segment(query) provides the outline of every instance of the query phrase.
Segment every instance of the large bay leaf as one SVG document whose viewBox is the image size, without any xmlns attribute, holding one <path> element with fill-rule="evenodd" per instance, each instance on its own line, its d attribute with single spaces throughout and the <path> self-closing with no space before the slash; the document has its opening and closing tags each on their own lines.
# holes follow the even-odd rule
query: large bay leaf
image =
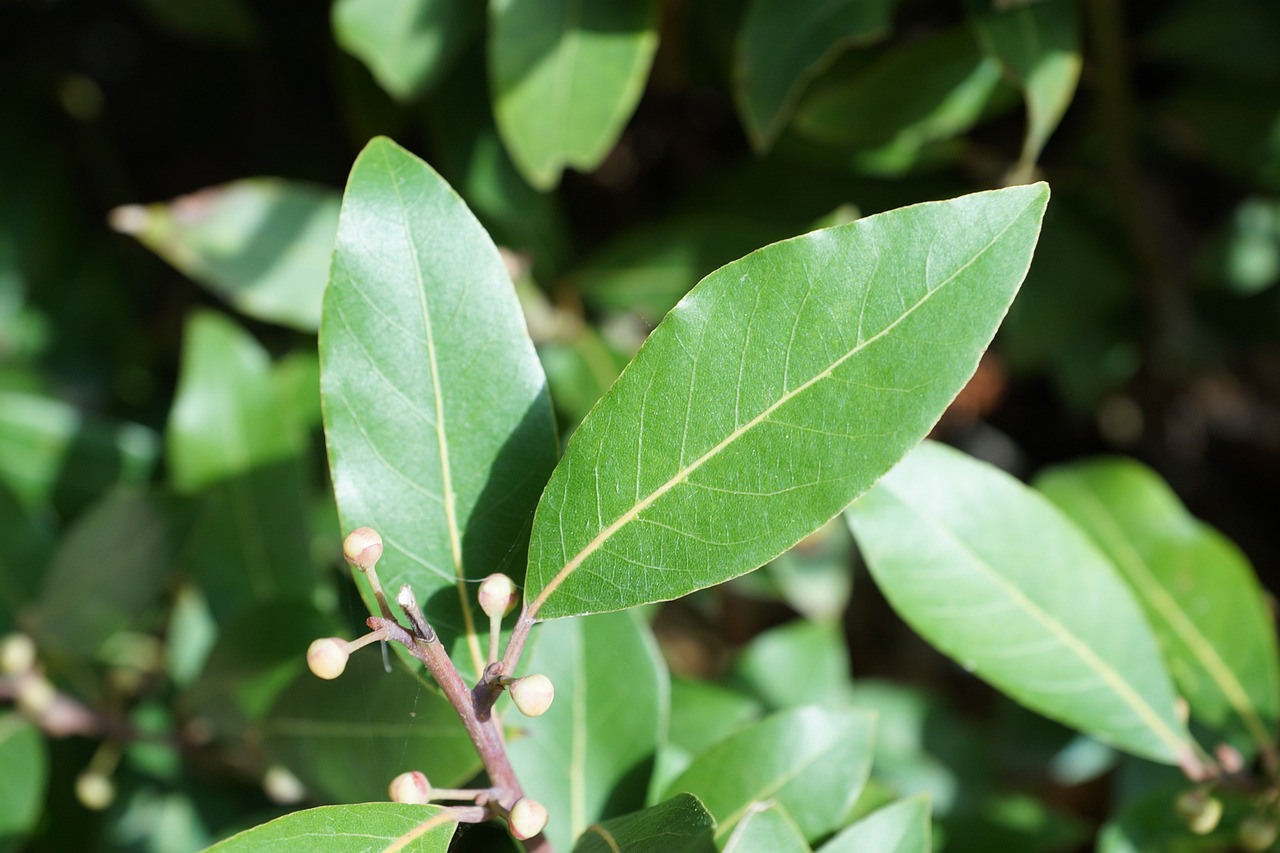
<svg viewBox="0 0 1280 853">
<path fill-rule="evenodd" d="M 541 625 L 535 647 L 523 665 L 530 671 L 550 676 L 557 693 L 555 702 L 543 716 L 529 719 L 513 712 L 506 717 L 507 725 L 522 731 L 509 737 L 508 752 L 521 782 L 554 816 L 544 832 L 557 849 L 567 849 L 590 824 L 643 807 L 655 752 L 666 726 L 669 691 L 667 670 L 647 625 L 634 613 L 617 613 Z"/>
<path fill-rule="evenodd" d="M 317 329 L 338 212 L 338 193 L 328 187 L 274 178 L 252 178 L 207 188 L 168 202 L 128 206 L 114 210 L 110 222 L 116 230 L 132 235 L 170 264 L 250 316 L 306 331 Z"/>
<path fill-rule="evenodd" d="M 1076 463 L 1046 472 L 1035 485 L 1082 528 L 1117 566 L 1139 600 L 1159 640 L 1172 673 L 1195 718 L 1217 730 L 1243 734 L 1263 749 L 1274 750 L 1280 705 L 1280 677 L 1274 623 L 1257 580 L 1245 557 L 1226 539 L 1191 516 L 1158 474 L 1130 459 L 1101 459 Z"/>
<path fill-rule="evenodd" d="M 478 28 L 484 16 L 478 5 L 468 0 L 338 0 L 332 5 L 331 14 L 335 39 L 342 48 L 363 61 L 380 85 L 397 99 L 408 100 L 429 90 Z"/>
<path fill-rule="evenodd" d="M 722 848 L 723 853 L 810 853 L 811 849 L 807 843 L 801 831 L 782 806 L 774 802 L 753 803 L 725 841 Z"/>
<path fill-rule="evenodd" d="M 833 830 L 853 805 L 867 778 L 873 750 L 874 715 L 857 711 L 810 706 L 776 714 L 717 743 L 696 757 L 690 767 L 668 786 L 666 797 L 685 791 L 698 796 L 717 821 L 716 837 L 722 842 L 755 804 L 770 799 L 783 805 L 809 841 Z"/>
<path fill-rule="evenodd" d="M 847 512 L 853 531 L 877 584 L 904 619 L 932 644 L 1026 706 L 1118 747 L 1165 764 L 1191 758 L 1193 747 L 1184 724 L 1178 719 L 1170 680 L 1152 634 L 1135 600 L 1110 563 L 1071 522 L 1039 495 L 998 470 L 942 445 L 926 442 Z"/>
<path fill-rule="evenodd" d="M 670 599 L 750 571 L 781 553 L 837 514 L 921 440 L 971 375 L 1026 272 L 1048 196 L 1048 187 L 1039 183 L 904 208 L 768 246 L 709 275 L 675 307 L 575 433 L 538 506 L 530 547 L 526 597 L 536 617 L 550 619 Z"/>
<path fill-rule="evenodd" d="M 644 810 L 590 826 L 580 837 L 573 849 L 574 853 L 615 853 L 621 849 L 630 853 L 712 853 L 716 849 L 713 840 L 714 820 L 697 798 L 689 794 L 679 794 L 669 800 Z"/>
<path fill-rule="evenodd" d="M 437 786 L 450 787 L 464 782 L 479 769 L 479 759 L 453 707 L 432 687 L 428 687 L 399 666 L 387 674 L 375 649 L 355 654 L 340 680 L 324 681 L 304 671 L 278 696 L 262 728 L 267 756 L 289 768 L 318 798 L 354 802 L 386 799 L 389 782 L 402 771 L 421 770 Z"/>
<path fill-rule="evenodd" d="M 6 853 L 19 847 L 24 836 L 35 827 L 44 805 L 48 772 L 48 761 L 43 736 L 37 727 L 17 713 L 0 713 L 0 778 L 0 853 Z"/>
<path fill-rule="evenodd" d="M 818 853 L 928 853 L 931 849 L 930 800 L 923 795 L 902 800 L 880 809 L 843 831 L 820 848 Z"/>
<path fill-rule="evenodd" d="M 732 734 L 739 728 L 758 719 L 762 712 L 760 704 L 747 694 L 716 683 L 672 678 L 669 723 L 666 739 L 660 746 L 654 769 L 649 782 L 650 802 L 655 801 L 656 795 L 665 790 L 670 782 L 688 767 L 695 755 Z"/>
<path fill-rule="evenodd" d="M 744 684 L 771 709 L 784 708 L 835 701 L 848 696 L 850 688 L 850 663 L 844 637 L 839 625 L 831 622 L 824 623 L 796 620 L 760 634 L 747 645 L 732 671 L 734 679 Z"/>
<path fill-rule="evenodd" d="M 301 426 L 283 411 L 268 354 L 249 334 L 229 318 L 212 312 L 199 312 L 186 325 L 178 388 L 167 431 L 168 460 L 173 482 L 179 491 L 202 494 L 197 519 L 184 549 L 184 562 L 199 582 L 213 612 L 222 623 L 232 619 L 251 604 L 288 598 L 308 600 L 317 578 L 310 554 L 301 456 L 306 445 Z"/>
<path fill-rule="evenodd" d="M 745 127 L 755 147 L 760 150 L 767 149 L 782 130 L 806 84 L 838 55 L 851 46 L 870 43 L 888 34 L 891 22 L 890 15 L 895 0 L 801 0 L 752 0 L 738 34 L 735 50 L 735 92 Z"/>
<path fill-rule="evenodd" d="M 1006 73 L 1023 90 L 1027 113 L 1027 125 L 1020 165 L 1026 171 L 1034 164 L 1049 137 L 1057 126 L 1074 96 L 1082 65 L 1078 18 L 1080 13 L 1075 0 L 1044 0 L 1013 9 L 977 16 L 974 24 L 986 51 L 1001 63 Z"/>
<path fill-rule="evenodd" d="M 290 814 L 242 832 L 208 848 L 208 853 L 292 853 L 305 850 L 309 853 L 370 853 L 396 850 L 405 853 L 447 853 L 457 825 L 439 806 L 402 804 L 386 802 L 370 802 L 356 805 L 324 806 Z M 425 822 L 430 820 L 434 822 L 423 831 Z"/>
<path fill-rule="evenodd" d="M 468 581 L 500 570 L 518 576 L 533 507 L 556 458 L 554 420 L 545 382 L 511 283 L 497 249 L 457 195 L 428 165 L 386 138 L 372 140 L 355 163 L 344 198 L 320 338 L 325 425 L 334 487 L 343 528 L 368 525 L 380 531 L 387 549 L 377 571 L 391 595 L 406 582 L 416 591 L 432 624 L 449 642 L 463 637 L 468 650 L 452 656 L 465 675 L 483 669 L 484 657 L 477 635 L 487 633 Z M 378 609 L 365 583 L 360 586 L 372 613 Z"/>
<path fill-rule="evenodd" d="M 489 60 L 496 123 L 513 161 L 533 186 L 546 190 L 555 187 L 565 166 L 593 170 L 608 154 L 642 94 L 658 41 L 656 0 L 593 0 L 587 4 L 574 0 L 496 0 L 490 4 Z"/>
</svg>

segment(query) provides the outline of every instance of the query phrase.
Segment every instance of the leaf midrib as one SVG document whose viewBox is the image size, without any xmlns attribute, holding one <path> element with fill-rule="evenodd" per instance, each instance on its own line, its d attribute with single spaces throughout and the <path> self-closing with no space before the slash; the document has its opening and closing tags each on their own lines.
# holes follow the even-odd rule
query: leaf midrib
<svg viewBox="0 0 1280 853">
<path fill-rule="evenodd" d="M 861 340 L 851 349 L 813 377 L 782 395 L 759 414 L 732 432 L 710 450 L 681 470 L 621 515 L 595 537 L 557 572 L 528 606 L 530 618 L 534 618 L 549 596 L 594 553 L 617 532 L 639 516 L 643 511 L 734 442 L 768 419 L 777 410 L 819 382 L 831 376 L 834 371 L 854 356 L 886 336 L 973 265 L 1012 228 L 1035 202 L 1034 198 L 1016 214 L 980 249 L 948 276 L 878 332 L 865 340 Z"/>
<path fill-rule="evenodd" d="M 1246 691 L 1213 646 L 1168 591 L 1160 583 L 1136 547 L 1107 510 L 1104 503 L 1087 482 L 1079 481 L 1079 492 L 1086 503 L 1081 507 L 1101 529 L 1101 534 L 1112 545 L 1115 552 L 1147 599 L 1190 650 L 1231 705 L 1259 747 L 1268 748 L 1274 744 Z"/>
</svg>

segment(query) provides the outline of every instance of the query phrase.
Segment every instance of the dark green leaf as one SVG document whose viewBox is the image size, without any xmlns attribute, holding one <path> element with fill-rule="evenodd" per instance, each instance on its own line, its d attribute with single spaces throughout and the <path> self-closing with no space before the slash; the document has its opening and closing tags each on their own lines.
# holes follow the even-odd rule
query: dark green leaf
<svg viewBox="0 0 1280 853">
<path fill-rule="evenodd" d="M 1280 676 L 1274 622 L 1254 574 L 1246 559 L 1229 541 L 1190 515 L 1162 479 L 1148 468 L 1128 459 L 1084 461 L 1050 471 L 1038 478 L 1036 486 L 1083 529 L 1119 569 L 1140 602 L 1164 652 L 1171 671 L 1195 718 L 1213 728 L 1244 734 L 1260 748 L 1273 752 L 1280 707 Z"/>
<path fill-rule="evenodd" d="M 306 850 L 310 853 L 367 853 L 396 850 L 405 853 L 447 853 L 457 825 L 446 810 L 438 806 L 411 805 L 383 802 L 372 802 L 356 805 L 327 806 L 293 813 L 240 833 L 209 848 L 207 853 L 289 853 Z"/>
<path fill-rule="evenodd" d="M 850 684 L 850 665 L 844 638 L 838 624 L 796 620 L 757 636 L 744 650 L 734 669 L 736 679 L 745 684 L 772 709 L 787 708 L 839 699 L 847 695 Z"/>
<path fill-rule="evenodd" d="M 810 853 L 811 849 L 806 842 L 803 834 L 781 805 L 771 801 L 766 803 L 753 803 L 723 844 L 722 853 Z"/>
<path fill-rule="evenodd" d="M 464 782 L 478 769 L 479 759 L 455 711 L 443 697 L 398 666 L 387 674 L 375 647 L 356 654 L 339 680 L 323 681 L 303 671 L 277 699 L 262 729 L 267 754 L 297 775 L 312 790 L 337 801 L 356 802 L 386 799 L 389 782 L 403 771 L 420 770 L 437 786 L 448 787 Z M 304 646 L 296 651 L 300 659 L 306 651 Z"/>
<path fill-rule="evenodd" d="M 905 208 L 769 246 L 708 276 L 673 310 L 572 438 L 538 506 L 530 548 L 526 598 L 536 617 L 547 619 L 622 608 L 677 597 L 755 569 L 814 531 L 873 483 L 925 434 L 970 376 L 1026 272 L 1049 192 L 1042 183 Z"/>
<path fill-rule="evenodd" d="M 546 190 L 555 187 L 565 166 L 590 171 L 597 167 L 613 147 L 642 92 L 658 42 L 656 0 L 594 0 L 588 4 L 564 0 L 495 0 L 490 6 L 489 58 L 496 123 L 513 161 L 533 186 Z"/>
<path fill-rule="evenodd" d="M 0 635 L 7 633 L 13 626 L 19 611 L 35 595 L 39 582 L 39 571 L 43 569 L 52 545 L 50 534 L 32 518 L 5 484 L 0 480 L 0 540 L 7 544 L 0 552 Z"/>
<path fill-rule="evenodd" d="M 51 502 L 77 510 L 113 485 L 139 485 L 148 481 L 159 453 L 159 440 L 152 430 L 137 424 L 107 422 L 83 415 L 73 407 L 50 397 L 0 390 L 0 479 L 29 509 L 43 509 Z"/>
<path fill-rule="evenodd" d="M 0 853 L 18 849 L 27 833 L 33 829 L 40 816 L 44 801 L 48 772 L 44 741 L 40 732 L 34 725 L 15 713 L 2 713 L 0 717 L 0 792 Z"/>
<path fill-rule="evenodd" d="M 441 74 L 479 28 L 483 17 L 476 3 L 462 0 L 337 0 L 331 10 L 334 36 L 339 45 L 366 64 L 379 84 L 397 99 L 408 100 L 430 90 Z"/>
<path fill-rule="evenodd" d="M 172 567 L 165 514 L 145 495 L 122 491 L 111 493 L 80 517 L 60 542 L 45 573 L 42 591 L 26 623 L 39 641 L 41 649 L 79 658 L 89 658 L 98 653 L 103 642 L 118 632 L 132 628 L 161 591 Z"/>
<path fill-rule="evenodd" d="M 186 492 L 205 492 L 186 555 L 191 570 L 201 584 L 213 612 L 221 622 L 232 618 L 251 602 L 285 598 L 308 599 L 317 577 L 310 558 L 300 460 L 304 426 L 283 412 L 268 356 L 257 342 L 228 318 L 209 312 L 197 313 L 187 325 L 180 379 L 168 429 L 169 467 L 175 487 Z"/>
<path fill-rule="evenodd" d="M 716 848 L 713 840 L 714 820 L 697 798 L 689 794 L 680 794 L 651 808 L 589 826 L 573 848 L 573 853 L 616 853 L 621 850 L 630 853 L 713 853 Z"/>
<path fill-rule="evenodd" d="M 722 842 L 755 803 L 773 800 L 784 806 L 810 841 L 834 829 L 856 801 L 870 769 L 875 716 L 857 711 L 807 707 L 776 714 L 725 739 L 698 755 L 689 768 L 668 787 L 666 797 L 684 791 L 697 795 L 717 821 L 716 838 Z"/>
<path fill-rule="evenodd" d="M 801 103 L 795 123 L 797 130 L 813 139 L 844 147 L 874 148 L 901 141 L 916 148 L 928 142 L 950 138 L 967 130 L 979 119 L 1001 76 L 998 62 L 983 55 L 968 28 L 954 28 L 895 49 L 847 78 L 825 82 Z"/>
<path fill-rule="evenodd" d="M 556 817 L 547 825 L 546 836 L 557 848 L 566 849 L 592 823 L 637 809 L 644 804 L 649 772 L 664 727 L 669 691 L 667 671 L 646 624 L 634 613 L 618 613 L 542 625 L 532 654 L 523 664 L 528 671 L 548 675 L 557 690 L 557 699 L 542 717 L 527 719 L 513 711 L 505 717 L 508 725 L 521 731 L 509 737 L 508 752 L 523 785 Z"/>
<path fill-rule="evenodd" d="M 307 331 L 318 328 L 322 297 L 338 213 L 338 194 L 331 188 L 273 178 L 253 178 L 209 188 L 163 203 L 127 206 L 113 211 L 110 222 L 116 230 L 130 234 L 169 263 L 249 316 Z"/>
<path fill-rule="evenodd" d="M 930 802 L 927 797 L 917 796 L 883 807 L 842 832 L 819 849 L 818 853 L 929 853 L 931 848 Z"/>
<path fill-rule="evenodd" d="M 1006 72 L 1023 91 L 1027 112 L 1027 127 L 1020 166 L 1025 171 L 1029 171 L 1072 100 L 1079 77 L 1082 62 L 1079 43 L 1078 9 L 1075 0 L 1042 0 L 1011 10 L 978 16 L 975 20 L 978 33 L 988 54 L 999 60 Z"/>
<path fill-rule="evenodd" d="M 335 491 L 344 530 L 367 525 L 381 532 L 387 549 L 377 571 L 392 596 L 406 582 L 414 588 L 432 625 L 451 643 L 460 637 L 468 648 L 452 657 L 463 672 L 473 675 L 483 669 L 484 656 L 478 636 L 488 633 L 473 601 L 475 587 L 465 582 L 500 570 L 518 576 L 530 516 L 556 456 L 555 426 L 543 376 L 509 278 L 497 250 L 461 200 L 430 167 L 388 139 L 371 141 L 355 163 L 345 196 L 320 340 L 326 432 Z M 378 609 L 366 584 L 360 585 L 372 613 Z"/>
<path fill-rule="evenodd" d="M 888 33 L 893 0 L 843 0 L 833 3 L 828 0 L 755 0 L 749 6 L 738 36 L 735 54 L 735 92 L 744 124 L 757 150 L 766 150 L 785 126 L 797 100 L 810 80 L 850 46 L 872 43 Z"/>
<path fill-rule="evenodd" d="M 1137 603 L 1104 556 L 1046 500 L 998 470 L 941 445 L 926 442 L 848 512 L 852 528 L 878 586 L 903 618 L 936 647 L 1030 708 L 1120 748 L 1166 764 L 1194 760 L 1192 741 L 1178 715 L 1168 674 Z"/>
</svg>

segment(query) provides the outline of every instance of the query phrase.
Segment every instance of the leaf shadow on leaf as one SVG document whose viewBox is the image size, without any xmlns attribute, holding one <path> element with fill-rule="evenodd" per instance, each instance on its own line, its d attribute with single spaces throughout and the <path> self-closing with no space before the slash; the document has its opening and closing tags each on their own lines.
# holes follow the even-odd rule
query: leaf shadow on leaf
<svg viewBox="0 0 1280 853">
<path fill-rule="evenodd" d="M 601 820 L 617 817 L 633 812 L 643 807 L 644 796 L 654 769 L 656 756 L 652 753 L 628 769 L 619 779 L 610 792 L 604 803 L 601 813 Z"/>
<path fill-rule="evenodd" d="M 539 484 L 538 494 L 550 473 L 550 466 L 540 475 L 538 469 L 540 452 L 537 447 L 546 432 L 546 422 L 555 423 L 548 393 L 544 385 L 493 459 L 486 482 L 462 531 L 463 566 L 467 579 L 474 582 L 496 572 L 506 573 L 519 585 L 523 585 L 529 539 L 535 506 L 516 506 L 512 499 L 523 493 L 522 488 L 530 477 L 543 476 L 545 481 Z M 464 631 L 458 588 L 454 586 L 440 588 L 428 598 L 425 609 L 433 618 L 432 623 L 448 649 Z M 475 601 L 470 601 L 477 634 L 487 635 L 483 618 Z M 496 539 L 491 532 L 496 529 L 513 532 L 513 539 Z M 474 598 L 476 591 L 469 583 L 465 593 Z"/>
<path fill-rule="evenodd" d="M 585 3 L 580 9 L 580 18 L 573 22 L 572 34 L 585 33 L 602 40 L 612 37 L 635 36 L 647 23 L 645 4 L 615 3 Z M 541 37 L 521 39 L 524 50 L 518 53 L 510 52 L 504 59 L 505 71 L 504 76 L 510 81 L 521 81 L 546 61 L 548 56 L 560 48 L 560 40 L 551 41 Z"/>
</svg>

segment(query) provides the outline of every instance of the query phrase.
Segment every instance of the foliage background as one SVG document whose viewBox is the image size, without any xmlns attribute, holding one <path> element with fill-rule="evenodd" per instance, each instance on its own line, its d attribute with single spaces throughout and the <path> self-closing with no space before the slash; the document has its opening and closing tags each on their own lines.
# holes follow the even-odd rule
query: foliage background
<svg viewBox="0 0 1280 853">
<path fill-rule="evenodd" d="M 165 445 L 189 320 L 199 309 L 228 310 L 221 300 L 106 223 L 119 204 L 160 201 L 249 176 L 274 176 L 341 188 L 356 152 L 375 133 L 389 134 L 436 166 L 533 277 L 546 302 L 531 321 L 567 429 L 674 297 L 715 267 L 767 242 L 805 231 L 848 204 L 863 214 L 998 185 L 1016 165 L 1026 125 L 1016 88 L 1003 83 L 970 122 L 895 168 L 852 157 L 867 140 L 823 140 L 788 130 L 764 156 L 753 151 L 733 99 L 732 54 L 745 3 L 663 2 L 658 49 L 643 97 L 609 157 L 591 173 L 567 172 L 557 190 L 542 195 L 523 182 L 495 145 L 484 78 L 483 22 L 477 20 L 428 92 L 398 102 L 338 43 L 323 3 L 9 2 L 0 4 L 0 505 L 2 630 L 23 606 L 43 615 L 44 637 L 78 634 L 87 611 L 49 605 L 55 543 L 121 482 L 163 494 L 164 537 L 153 578 L 117 577 L 153 592 L 129 606 L 137 648 L 70 650 L 50 660 L 55 682 L 90 705 L 145 719 L 177 739 L 178 751 L 150 757 L 133 748 L 117 773 L 117 805 L 91 815 L 71 794 L 75 777 L 97 754 L 98 738 L 52 739 L 47 804 L 29 849 L 66 849 L 71 826 L 89 848 L 182 850 L 279 809 L 258 785 L 260 756 L 207 747 L 186 731 L 172 666 L 145 663 L 159 640 L 173 640 L 187 579 L 202 572 L 190 555 L 205 497 L 184 486 L 182 454 Z M 1019 474 L 1096 452 L 1125 452 L 1154 466 L 1193 512 L 1237 541 L 1273 590 L 1280 562 L 1273 512 L 1280 494 L 1280 56 L 1280 12 L 1266 0 L 1125 3 L 1122 12 L 1099 0 L 1078 5 L 1084 59 L 1080 87 L 1039 162 L 1055 196 L 1034 267 L 990 357 L 939 429 L 944 437 Z M 1110 778 L 1069 786 L 1043 775 L 1059 737 L 932 652 L 893 616 L 870 584 L 859 584 L 842 618 L 854 674 L 923 685 L 959 711 L 989 754 L 994 791 L 1032 794 L 1044 849 L 1068 849 L 1081 834 L 1053 826 L 1086 826 L 1105 813 Z M 743 643 L 794 614 L 774 593 L 749 582 L 715 590 L 659 612 L 655 626 L 675 672 L 721 675 Z M 336 562 L 337 532 L 327 500 L 312 392 L 298 390 L 297 424 L 251 423 L 249 433 L 279 429 L 299 436 L 306 519 L 296 529 L 304 556 L 324 570 L 308 597 L 341 621 L 359 612 Z M 893 6 L 891 37 L 835 62 L 827 82 L 966 21 L 959 4 L 906 0 Z M 236 319 L 277 359 L 290 355 L 304 378 L 315 341 L 308 333 L 240 316 Z M 95 542 L 60 582 L 78 588 L 95 571 L 129 571 L 129 562 Z M 583 379 L 581 354 L 606 361 Z M 138 830 L 158 814 L 168 832 Z"/>
</svg>

